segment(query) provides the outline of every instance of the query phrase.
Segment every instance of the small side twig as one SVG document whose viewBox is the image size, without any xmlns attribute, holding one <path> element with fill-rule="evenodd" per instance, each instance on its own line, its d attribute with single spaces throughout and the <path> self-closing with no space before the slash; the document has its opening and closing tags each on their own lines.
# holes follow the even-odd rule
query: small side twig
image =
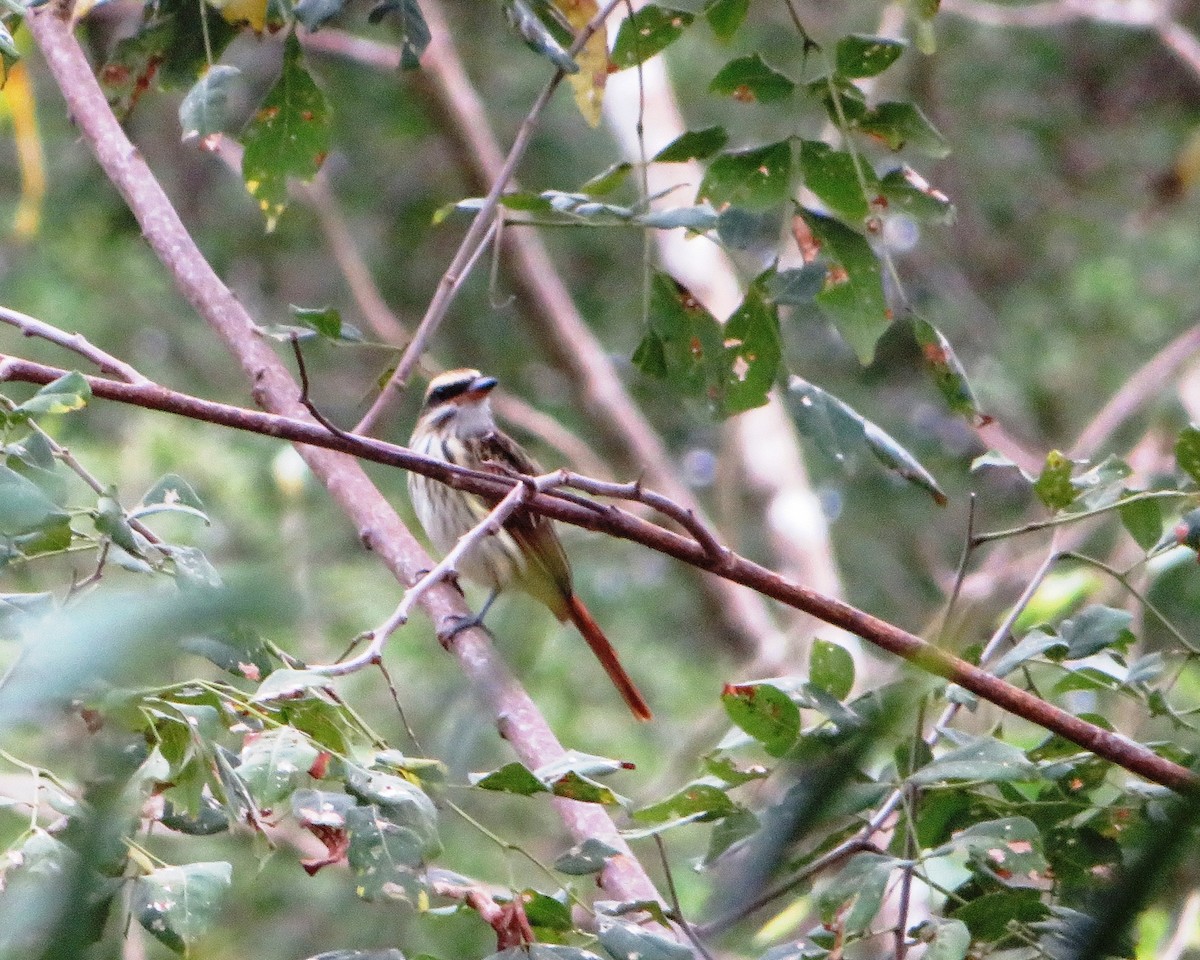
<svg viewBox="0 0 1200 960">
<path fill-rule="evenodd" d="M 132 384 L 146 384 L 151 381 L 128 363 L 117 358 L 93 344 L 80 333 L 68 333 L 46 322 L 7 307 L 0 306 L 0 321 L 16 327 L 24 336 L 41 338 L 64 348 L 86 359 L 98 367 L 101 372 Z"/>
<path fill-rule="evenodd" d="M 323 414 L 311 399 L 310 392 L 310 383 L 305 362 L 297 334 L 292 333 L 289 339 L 297 365 L 297 370 L 300 380 L 301 391 L 299 401 L 315 420 L 331 432 L 344 439 L 352 439 L 351 434 L 336 425 Z"/>
<path fill-rule="evenodd" d="M 326 665 L 310 665 L 307 669 L 312 672 L 333 676 L 345 675 L 382 662 L 382 651 L 389 637 L 407 622 L 414 606 L 422 595 L 433 586 L 453 576 L 463 557 L 476 548 L 483 539 L 499 532 L 508 518 L 533 494 L 547 491 L 563 482 L 564 472 L 558 471 L 536 478 L 522 478 L 483 520 L 461 537 L 452 550 L 438 563 L 407 590 L 393 613 L 381 624 L 364 635 L 366 646 L 362 652 L 349 659 Z"/>
<path fill-rule="evenodd" d="M 660 833 L 654 833 L 653 838 L 657 847 L 665 878 L 672 911 L 671 919 L 676 922 L 704 960 L 715 960 L 685 916 L 679 899 L 665 844 Z"/>
</svg>

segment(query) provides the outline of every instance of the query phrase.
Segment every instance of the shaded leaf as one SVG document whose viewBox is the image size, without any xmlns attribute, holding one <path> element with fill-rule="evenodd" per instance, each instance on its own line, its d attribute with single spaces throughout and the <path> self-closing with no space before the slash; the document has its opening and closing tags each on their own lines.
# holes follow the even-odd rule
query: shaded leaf
<svg viewBox="0 0 1200 960">
<path fill-rule="evenodd" d="M 1072 618 L 1062 622 L 1059 631 L 1061 638 L 1068 644 L 1067 659 L 1081 659 L 1108 648 L 1113 647 L 1122 650 L 1128 647 L 1136 639 L 1128 629 L 1134 617 L 1130 612 L 1100 605 L 1091 605 Z"/>
<path fill-rule="evenodd" d="M 954 780 L 973 780 L 987 782 L 999 782 L 1031 780 L 1038 776 L 1036 768 L 1017 747 L 989 737 L 978 737 L 974 742 L 950 751 L 916 771 L 907 778 L 910 783 L 919 784 L 939 783 Z"/>
<path fill-rule="evenodd" d="M 33 482 L 6 466 L 0 465 L 0 534 L 11 536 L 68 527 L 69 516 Z"/>
<path fill-rule="evenodd" d="M 768 65 L 759 53 L 737 58 L 729 62 L 718 72 L 709 85 L 710 92 L 732 96 L 738 102 L 773 102 L 785 99 L 793 93 L 796 85 L 790 78 Z"/>
<path fill-rule="evenodd" d="M 740 728 L 762 743 L 765 750 L 773 756 L 782 756 L 794 744 L 800 729 L 800 710 L 789 696 L 777 687 L 764 683 L 749 684 L 727 685 L 722 695 L 722 702 L 731 720 Z"/>
<path fill-rule="evenodd" d="M 571 770 L 555 778 L 549 782 L 550 791 L 556 796 L 578 801 L 606 805 L 621 805 L 625 800 L 608 787 L 575 771 Z"/>
<path fill-rule="evenodd" d="M 816 892 L 816 902 L 822 918 L 829 924 L 836 916 L 847 933 L 857 933 L 865 930 L 879 911 L 889 878 L 900 862 L 890 857 L 873 853 L 858 853 L 836 875 Z"/>
<path fill-rule="evenodd" d="M 753 209 L 761 209 L 785 202 L 790 197 L 791 146 L 789 141 L 784 140 L 758 148 L 721 154 L 712 161 L 699 187 L 697 201 L 706 201 L 719 211 L 728 206 L 738 206 Z"/>
<path fill-rule="evenodd" d="M 632 819 L 644 823 L 666 823 L 683 818 L 705 821 L 716 819 L 729 815 L 739 808 L 723 789 L 713 784 L 697 781 L 688 785 L 668 798 L 637 810 L 632 815 Z"/>
<path fill-rule="evenodd" d="M 579 65 L 570 55 L 564 46 L 526 0 L 503 0 L 503 8 L 510 24 L 533 51 L 547 58 L 560 70 L 568 74 L 577 74 L 580 70 Z"/>
<path fill-rule="evenodd" d="M 91 388 L 84 376 L 77 372 L 71 372 L 42 387 L 30 398 L 13 409 L 10 416 L 22 419 L 47 414 L 63 414 L 79 410 L 85 407 L 92 396 Z"/>
<path fill-rule="evenodd" d="M 320 170 L 330 147 L 330 117 L 327 103 L 324 96 L 302 65 L 299 41 L 291 34 L 285 44 L 282 74 L 241 136 L 244 149 L 242 173 L 248 192 L 256 199 L 265 217 L 268 231 L 272 231 L 287 204 L 287 183 L 289 176 L 308 181 Z"/>
<path fill-rule="evenodd" d="M 1175 446 L 1175 456 L 1178 467 L 1195 482 L 1200 483 L 1200 428 L 1195 425 L 1189 425 L 1179 432 Z"/>
<path fill-rule="evenodd" d="M 914 457 L 878 426 L 867 420 L 843 402 L 801 378 L 792 377 L 785 395 L 786 405 L 802 435 L 812 439 L 831 458 L 844 465 L 857 448 L 864 447 L 882 464 L 913 484 L 927 491 L 938 505 L 946 504 L 946 497 L 932 476 Z"/>
<path fill-rule="evenodd" d="M 840 38 L 836 46 L 835 61 L 838 72 L 844 77 L 855 78 L 873 77 L 881 73 L 899 58 L 907 45 L 902 41 L 886 37 L 853 34 Z"/>
<path fill-rule="evenodd" d="M 340 13 L 346 6 L 349 0 L 299 0 L 293 8 L 293 12 L 299 22 L 309 31 L 316 31 Z"/>
<path fill-rule="evenodd" d="M 585 875 L 600 872 L 609 858 L 620 852 L 617 849 L 596 838 L 589 838 L 581 843 L 575 845 L 555 859 L 553 869 L 569 875 Z"/>
<path fill-rule="evenodd" d="M 879 192 L 879 184 L 873 170 L 863 162 L 857 170 L 851 153 L 835 150 L 821 141 L 803 140 L 800 147 L 800 161 L 805 184 L 830 210 L 847 219 L 861 221 L 867 217 L 869 210 L 869 200 Z M 866 181 L 866 193 L 859 178 L 859 168 Z"/>
<path fill-rule="evenodd" d="M 991 423 L 993 418 L 982 413 L 962 366 L 948 340 L 933 324 L 921 317 L 914 315 L 911 320 L 914 336 L 920 348 L 924 364 L 950 409 L 966 418 L 977 429 Z"/>
<path fill-rule="evenodd" d="M 419 7 L 417 0 L 382 0 L 371 11 L 368 17 L 369 22 L 373 24 L 379 23 L 384 17 L 391 15 L 398 21 L 400 31 L 401 49 L 400 69 L 405 70 L 414 70 L 420 67 L 419 59 L 431 41 L 432 35 Z"/>
<path fill-rule="evenodd" d="M 971 943 L 971 933 L 965 923 L 957 919 L 946 920 L 934 917 L 930 922 L 933 927 L 933 933 L 927 937 L 927 947 L 923 955 L 923 960 L 964 960 L 968 953 Z"/>
<path fill-rule="evenodd" d="M 231 130 L 231 118 L 229 114 L 229 99 L 231 90 L 241 71 L 233 66 L 217 64 L 207 71 L 186 94 L 179 108 L 179 119 L 181 130 L 181 138 L 184 142 Z"/>
<path fill-rule="evenodd" d="M 411 828 L 394 821 L 384 809 L 375 805 L 352 807 L 345 813 L 350 842 L 345 855 L 356 880 L 356 895 L 369 901 L 382 897 L 408 902 L 420 909 L 428 904 L 428 894 L 422 873 L 424 842 Z"/>
<path fill-rule="evenodd" d="M 310 772 L 320 753 L 306 737 L 290 727 L 284 727 L 259 734 L 248 740 L 242 750 L 237 772 L 260 808 L 271 809 L 281 800 L 289 796 L 299 785 L 308 781 Z"/>
<path fill-rule="evenodd" d="M 693 956 L 690 948 L 676 940 L 647 930 L 640 926 L 601 914 L 597 918 L 597 931 L 600 943 L 613 960 L 692 960 Z"/>
<path fill-rule="evenodd" d="M 987 942 L 998 941 L 1008 934 L 1012 922 L 1031 923 L 1045 918 L 1050 910 L 1041 902 L 1039 890 L 1015 888 L 985 894 L 974 899 L 953 912 L 953 918 L 967 925 L 973 940 Z"/>
<path fill-rule="evenodd" d="M 863 132 L 880 140 L 893 150 L 899 150 L 906 146 L 936 159 L 944 158 L 950 153 L 949 147 L 939 132 L 918 108 L 910 103 L 888 101 L 880 104 L 857 120 L 857 126 Z"/>
<path fill-rule="evenodd" d="M 175 952 L 185 952 L 217 922 L 221 899 L 232 882 L 232 866 L 227 862 L 200 862 L 180 866 L 164 867 L 138 877 L 133 882 L 131 909 L 141 925 L 158 940 Z"/>
<path fill-rule="evenodd" d="M 580 192 L 593 196 L 603 196 L 614 191 L 624 183 L 633 169 L 633 165 L 628 162 L 618 162 L 590 178 L 580 187 Z"/>
<path fill-rule="evenodd" d="M 142 496 L 139 507 L 130 512 L 132 516 L 142 517 L 161 512 L 176 511 L 203 519 L 207 524 L 209 520 L 203 502 L 188 481 L 176 474 L 168 473 L 159 478 L 149 490 Z"/>
<path fill-rule="evenodd" d="M 878 182 L 879 193 L 887 203 L 889 210 L 908 214 L 920 221 L 948 225 L 954 222 L 956 215 L 955 207 L 946 195 L 933 187 L 922 177 L 905 164 L 886 173 Z"/>
<path fill-rule="evenodd" d="M 1163 518 L 1159 501 L 1152 499 L 1142 499 L 1122 503 L 1118 511 L 1122 524 L 1133 539 L 1145 551 L 1150 551 L 1158 544 L 1163 534 Z"/>
<path fill-rule="evenodd" d="M 705 159 L 720 151 L 728 143 L 729 135 L 725 127 L 713 126 L 694 131 L 687 131 L 665 146 L 652 158 L 652 162 L 684 162 L 695 159 Z"/>
<path fill-rule="evenodd" d="M 676 40 L 694 20 L 693 13 L 659 6 L 655 4 L 647 4 L 621 23 L 611 54 L 611 61 L 618 70 L 633 67 L 659 53 Z"/>
<path fill-rule="evenodd" d="M 643 373 L 667 380 L 684 393 L 708 399 L 714 405 L 718 402 L 723 375 L 724 339 L 720 325 L 689 291 L 666 273 L 656 273 L 652 279 L 648 310 L 649 330 L 631 360 Z"/>
<path fill-rule="evenodd" d="M 765 288 L 767 297 L 778 305 L 793 306 L 801 306 L 812 302 L 823 287 L 827 268 L 818 264 L 807 264 L 803 267 L 780 271 L 772 275 L 768 280 Z"/>
<path fill-rule="evenodd" d="M 1040 630 L 1034 630 L 1025 635 L 1019 643 L 1005 654 L 989 671 L 1002 678 L 1030 659 L 1052 650 L 1060 651 L 1061 655 L 1055 659 L 1060 659 L 1066 654 L 1067 642 L 1059 637 Z"/>
<path fill-rule="evenodd" d="M 742 302 L 725 324 L 722 365 L 725 372 L 720 411 L 724 415 L 732 415 L 764 404 L 776 377 L 782 357 L 777 310 L 763 295 L 763 278 L 759 278 L 748 289 Z"/>
<path fill-rule="evenodd" d="M 819 253 L 829 263 L 823 288 L 816 298 L 818 304 L 830 318 L 863 364 L 869 363 L 874 355 L 876 342 L 891 323 L 892 315 L 885 299 L 879 262 L 865 237 L 836 220 L 802 208 L 800 218 L 809 231 Z"/>
<path fill-rule="evenodd" d="M 744 21 L 748 12 L 750 0 L 707 0 L 703 10 L 704 15 L 715 36 L 723 42 L 728 42 L 732 38 Z"/>
</svg>

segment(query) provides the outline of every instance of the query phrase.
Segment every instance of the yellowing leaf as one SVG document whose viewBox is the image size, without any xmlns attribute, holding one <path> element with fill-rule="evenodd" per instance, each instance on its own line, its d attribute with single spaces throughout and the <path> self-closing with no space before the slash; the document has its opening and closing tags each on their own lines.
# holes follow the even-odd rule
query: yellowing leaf
<svg viewBox="0 0 1200 960">
<path fill-rule="evenodd" d="M 38 233 L 43 201 L 47 186 L 44 155 L 35 110 L 35 97 L 24 62 L 16 62 L 8 70 L 3 100 L 12 121 L 14 138 L 21 177 L 21 197 L 14 216 L 13 226 L 14 234 L 21 239 L 30 239 Z"/>
<path fill-rule="evenodd" d="M 577 106 L 589 126 L 599 126 L 604 92 L 609 68 L 606 27 L 602 25 L 592 35 L 581 50 L 574 56 L 579 68 L 579 72 L 566 76 L 573 90 Z M 597 0 L 553 0 L 554 5 L 564 16 L 577 35 L 596 15 L 598 10 Z"/>
<path fill-rule="evenodd" d="M 209 5 L 218 10 L 223 18 L 232 25 L 247 24 L 257 33 L 262 33 L 265 26 L 268 0 L 208 0 Z"/>
</svg>

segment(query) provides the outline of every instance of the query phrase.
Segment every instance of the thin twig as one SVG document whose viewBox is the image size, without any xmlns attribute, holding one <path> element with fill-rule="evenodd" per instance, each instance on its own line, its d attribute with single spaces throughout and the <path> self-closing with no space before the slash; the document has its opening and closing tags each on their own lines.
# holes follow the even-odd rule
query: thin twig
<svg viewBox="0 0 1200 960">
<path fill-rule="evenodd" d="M 98 367 L 103 374 L 115 377 L 129 383 L 149 383 L 148 379 L 129 364 L 100 349 L 78 333 L 68 333 L 46 322 L 7 307 L 0 306 L 0 321 L 16 327 L 27 337 L 39 337 L 64 348 L 86 359 Z"/>
<path fill-rule="evenodd" d="M 493 221 L 500 199 L 524 154 L 542 112 L 565 75 L 561 68 L 555 71 L 519 127 L 504 164 L 477 212 L 455 255 L 440 281 L 428 307 L 395 371 L 370 409 L 355 428 L 354 433 L 370 434 L 388 411 L 427 347 L 430 339 L 446 315 L 455 293 L 496 228 Z M 582 48 L 622 0 L 609 0 L 580 31 L 567 53 L 572 57 Z"/>
<path fill-rule="evenodd" d="M 655 832 L 653 836 L 659 855 L 663 870 L 672 909 L 672 918 L 680 927 L 702 957 L 706 960 L 714 960 L 713 956 L 707 949 L 684 914 L 678 895 L 664 840 L 659 832 Z"/>
<path fill-rule="evenodd" d="M 1187 499 L 1195 499 L 1197 495 L 1194 491 L 1160 490 L 1152 490 L 1137 493 L 1105 506 L 1073 513 L 1060 514 L 1045 520 L 1031 522 L 1017 527 L 981 533 L 975 536 L 973 542 L 975 546 L 998 540 L 1006 539 L 1029 533 L 1066 526 L 1116 511 L 1130 504 L 1146 500 Z"/>
<path fill-rule="evenodd" d="M 944 639 L 945 632 L 949 624 L 966 576 L 966 571 L 975 546 L 974 541 L 974 531 L 977 507 L 977 495 L 975 491 L 969 493 L 967 523 L 962 550 L 955 577 L 938 632 L 939 639 Z"/>
</svg>

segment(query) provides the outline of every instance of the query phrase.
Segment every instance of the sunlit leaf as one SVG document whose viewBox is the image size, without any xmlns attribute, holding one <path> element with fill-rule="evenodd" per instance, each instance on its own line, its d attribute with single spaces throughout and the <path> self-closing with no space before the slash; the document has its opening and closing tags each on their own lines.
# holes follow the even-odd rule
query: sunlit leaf
<svg viewBox="0 0 1200 960">
<path fill-rule="evenodd" d="M 688 12 L 664 7 L 650 3 L 636 10 L 621 23 L 611 54 L 612 62 L 617 69 L 633 67 L 659 53 L 676 40 L 694 20 L 694 15 Z"/>
<path fill-rule="evenodd" d="M 696 159 L 705 159 L 719 152 L 728 143 L 729 135 L 725 127 L 713 126 L 694 131 L 686 131 L 662 149 L 652 158 L 652 162 L 684 162 Z"/>
<path fill-rule="evenodd" d="M 791 95 L 795 88 L 795 82 L 785 75 L 767 64 L 759 53 L 737 58 L 729 62 L 718 72 L 709 85 L 710 92 L 731 96 L 739 102 L 773 102 L 785 99 Z"/>
<path fill-rule="evenodd" d="M 809 664 L 809 676 L 810 682 L 822 688 L 836 699 L 842 700 L 849 694 L 853 686 L 855 677 L 855 668 L 853 659 L 845 648 L 832 642 L 816 639 L 812 647 Z"/>
<path fill-rule="evenodd" d="M 836 220 L 803 208 L 799 216 L 815 243 L 818 255 L 828 263 L 824 285 L 817 297 L 817 303 L 835 324 L 863 364 L 869 363 L 874 356 L 876 342 L 891 323 L 892 315 L 885 298 L 879 261 L 865 237 Z"/>
<path fill-rule="evenodd" d="M 300 45 L 294 36 L 289 36 L 285 46 L 282 73 L 242 135 L 244 150 L 242 172 L 247 189 L 257 201 L 266 219 L 268 232 L 273 230 L 287 203 L 287 183 L 289 176 L 308 181 L 320 170 L 330 147 L 330 116 L 325 97 L 302 65 Z"/>
<path fill-rule="evenodd" d="M 777 687 L 764 683 L 728 685 L 722 695 L 722 702 L 731 720 L 740 728 L 762 743 L 765 750 L 773 756 L 781 756 L 791 747 L 800 732 L 800 710 L 789 696 Z"/>
<path fill-rule="evenodd" d="M 1041 473 L 1034 484 L 1034 491 L 1045 506 L 1056 511 L 1071 505 L 1078 496 L 1078 491 L 1071 479 L 1074 463 L 1059 451 L 1053 450 L 1047 456 Z"/>
<path fill-rule="evenodd" d="M 160 868 L 136 878 L 132 884 L 131 909 L 133 914 L 147 931 L 170 949 L 181 953 L 190 949 L 218 920 L 221 901 L 232 882 L 232 866 L 227 862 L 199 862 L 184 865 Z"/>
<path fill-rule="evenodd" d="M 739 206 L 751 209 L 761 209 L 786 202 L 790 194 L 791 164 L 792 149 L 789 141 L 785 140 L 758 148 L 721 154 L 712 161 L 699 187 L 697 201 L 706 201 L 719 211 L 728 206 Z"/>
</svg>

